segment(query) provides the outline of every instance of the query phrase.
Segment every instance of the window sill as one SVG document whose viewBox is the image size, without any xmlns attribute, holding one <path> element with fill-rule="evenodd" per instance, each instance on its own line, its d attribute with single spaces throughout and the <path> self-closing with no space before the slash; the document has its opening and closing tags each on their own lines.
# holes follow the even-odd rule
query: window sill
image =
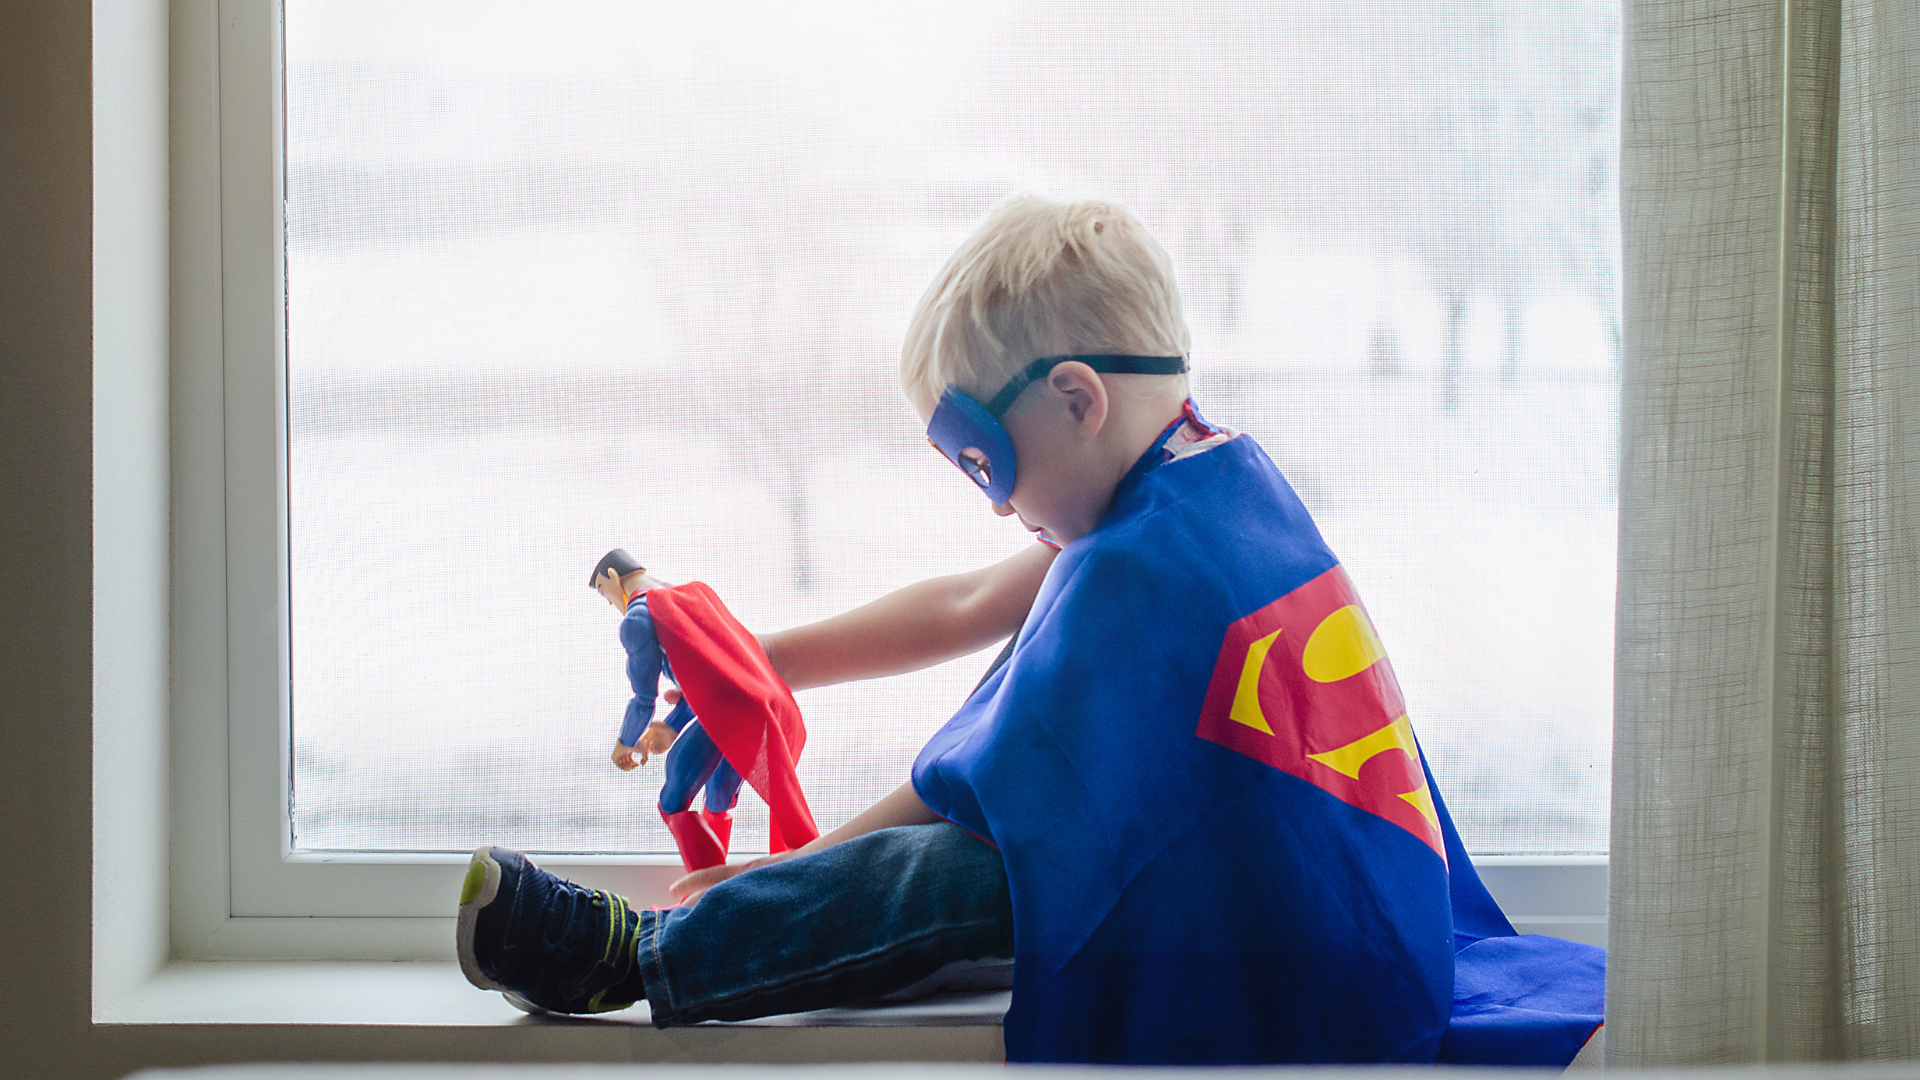
<svg viewBox="0 0 1920 1080">
<path fill-rule="evenodd" d="M 588 1019 L 528 1016 L 507 1004 L 499 994 L 478 991 L 468 985 L 456 964 L 442 962 L 222 961 L 170 963 L 123 999 L 99 1011 L 98 1023 L 113 1025 L 237 1025 L 570 1029 L 585 1043 L 604 1043 L 609 1057 L 641 1060 L 723 1049 L 732 1057 L 761 1043 L 782 1055 L 820 1053 L 827 1059 L 897 1056 L 926 1059 L 999 1061 L 1005 1058 L 999 1026 L 1010 996 L 1007 991 L 951 992 L 903 1003 L 769 1017 L 746 1022 L 661 1030 L 652 1027 L 647 1005 Z M 792 1029 L 840 1029 L 836 1035 L 808 1037 Z"/>
<path fill-rule="evenodd" d="M 228 919 L 227 930 L 278 940 L 280 948 L 303 926 L 318 943 L 340 932 L 332 923 L 395 924 L 435 958 L 405 961 L 329 960 L 174 961 L 136 982 L 133 990 L 95 1007 L 98 1026 L 135 1031 L 142 1046 L 155 1040 L 226 1045 L 242 1027 L 260 1033 L 247 1039 L 295 1056 L 406 1060 L 547 1061 L 828 1062 L 870 1061 L 1003 1062 L 1001 1022 L 1009 998 L 1005 990 L 950 993 L 899 1004 L 827 1010 L 738 1023 L 655 1029 L 646 1006 L 590 1019 L 526 1017 L 495 994 L 473 990 L 444 952 L 451 937 L 444 920 Z M 1605 856 L 1484 857 L 1474 860 L 1484 880 L 1519 931 L 1605 944 L 1607 866 Z"/>
</svg>

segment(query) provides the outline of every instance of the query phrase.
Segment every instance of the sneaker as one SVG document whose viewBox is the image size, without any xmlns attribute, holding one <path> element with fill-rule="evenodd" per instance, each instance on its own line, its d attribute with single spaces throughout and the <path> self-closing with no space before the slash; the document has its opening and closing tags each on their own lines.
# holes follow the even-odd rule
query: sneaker
<svg viewBox="0 0 1920 1080">
<path fill-rule="evenodd" d="M 585 888 L 541 870 L 520 853 L 497 846 L 477 849 L 463 883 L 457 923 L 457 949 L 463 974 L 479 989 L 503 991 L 512 1004 L 529 1012 L 596 1013 L 628 1008 L 643 996 L 635 970 L 639 917 L 622 898 L 610 892 Z"/>
</svg>

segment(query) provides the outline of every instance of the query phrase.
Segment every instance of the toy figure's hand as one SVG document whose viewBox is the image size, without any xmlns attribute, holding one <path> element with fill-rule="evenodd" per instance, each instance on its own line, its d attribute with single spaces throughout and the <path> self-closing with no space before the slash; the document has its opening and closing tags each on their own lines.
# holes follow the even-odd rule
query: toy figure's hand
<svg viewBox="0 0 1920 1080">
<path fill-rule="evenodd" d="M 643 765 L 647 759 L 647 754 L 663 754 L 671 747 L 677 735 L 670 726 L 660 721 L 651 721 L 639 740 L 639 748 L 642 754 L 641 759 Z"/>
<path fill-rule="evenodd" d="M 611 756 L 613 762 L 621 771 L 629 771 L 635 768 L 637 764 L 644 763 L 644 753 L 640 762 L 636 763 L 633 756 L 634 748 L 617 742 Z"/>
</svg>

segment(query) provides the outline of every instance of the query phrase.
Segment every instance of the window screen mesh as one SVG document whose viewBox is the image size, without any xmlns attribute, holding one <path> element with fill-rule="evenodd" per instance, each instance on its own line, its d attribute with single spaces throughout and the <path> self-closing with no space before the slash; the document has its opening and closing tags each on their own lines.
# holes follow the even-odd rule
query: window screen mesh
<svg viewBox="0 0 1920 1080">
<path fill-rule="evenodd" d="M 1617 317 L 1617 10 L 1611 3 L 1433 2 L 1074 4 L 1040 2 L 732 4 L 286 2 L 289 461 L 294 843 L 298 849 L 459 850 L 490 841 L 542 852 L 672 852 L 655 808 L 659 764 L 622 774 L 608 761 L 627 696 L 614 612 L 584 585 L 599 554 L 621 545 L 666 579 L 709 581 L 750 628 L 769 631 L 832 614 L 921 578 L 986 565 L 1032 542 L 931 450 L 896 385 L 897 348 L 910 308 L 938 265 L 998 197 L 1016 190 L 1112 196 L 1133 208 L 1174 256 L 1193 333 L 1194 392 L 1210 416 L 1256 436 L 1289 476 L 1352 573 L 1392 653 L 1418 730 L 1470 848 L 1486 853 L 1605 850 L 1611 697 Z M 800 694 L 811 735 L 800 770 L 818 821 L 830 829 L 905 779 L 912 757 L 985 669 L 990 652 L 923 673 Z M 746 793 L 734 850 L 765 850 L 764 807 Z"/>
</svg>

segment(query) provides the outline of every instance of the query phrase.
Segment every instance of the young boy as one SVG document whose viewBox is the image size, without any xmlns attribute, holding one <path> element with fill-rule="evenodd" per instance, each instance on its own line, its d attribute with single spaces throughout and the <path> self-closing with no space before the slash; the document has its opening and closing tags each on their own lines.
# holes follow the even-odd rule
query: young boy
<svg viewBox="0 0 1920 1080">
<path fill-rule="evenodd" d="M 921 753 L 910 782 L 834 832 L 784 856 L 692 874 L 674 887 L 698 904 L 636 914 L 618 897 L 564 883 L 499 847 L 477 851 L 461 897 L 459 949 L 469 979 L 554 1011 L 591 1012 L 648 999 L 656 1024 L 739 1018 L 864 1000 L 905 986 L 955 962 L 1012 954 L 1017 970 L 1005 1031 L 1009 1060 L 1168 1063 L 1363 1061 L 1566 1063 L 1599 1022 L 1599 950 L 1515 936 L 1474 875 L 1419 754 L 1389 662 L 1349 580 L 1284 480 L 1254 441 L 1207 423 L 1186 397 L 1187 335 L 1168 259 L 1132 216 L 1112 204 L 1005 200 L 947 262 L 914 313 L 903 350 L 902 382 L 936 446 L 1005 514 L 1016 514 L 1045 544 L 981 572 L 917 585 L 842 616 L 767 639 L 773 665 L 795 687 L 908 670 L 1019 633 L 979 687 Z"/>
</svg>

